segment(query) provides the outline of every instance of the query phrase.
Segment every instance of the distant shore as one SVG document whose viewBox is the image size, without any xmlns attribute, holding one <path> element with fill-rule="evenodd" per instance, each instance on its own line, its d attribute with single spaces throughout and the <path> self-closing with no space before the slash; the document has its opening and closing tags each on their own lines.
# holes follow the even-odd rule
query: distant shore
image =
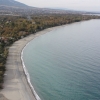
<svg viewBox="0 0 100 100">
<path fill-rule="evenodd" d="M 0 95 L 2 95 L 3 100 L 36 100 L 36 98 L 27 79 L 27 77 L 24 71 L 22 62 L 21 57 L 21 53 L 23 49 L 26 45 L 28 43 L 35 38 L 48 32 L 58 28 L 63 26 L 56 26 L 58 27 L 49 28 L 42 31 L 35 33 L 37 34 L 32 34 L 24 38 L 19 40 L 12 44 L 9 48 L 9 54 L 7 58 L 6 69 L 4 80 L 4 89 L 0 91 Z"/>
</svg>

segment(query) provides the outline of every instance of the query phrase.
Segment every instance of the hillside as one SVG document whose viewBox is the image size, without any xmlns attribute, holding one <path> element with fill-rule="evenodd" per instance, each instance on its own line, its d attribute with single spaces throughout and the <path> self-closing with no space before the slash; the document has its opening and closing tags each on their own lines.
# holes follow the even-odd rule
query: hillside
<svg viewBox="0 0 100 100">
<path fill-rule="evenodd" d="M 53 14 L 86 14 L 90 12 L 83 12 L 70 10 L 66 9 L 66 10 L 59 9 L 49 8 L 41 8 L 31 7 L 24 4 L 16 1 L 14 0 L 0 0 L 0 15 L 6 15 L 19 16 L 23 16 L 34 15 L 38 15 Z"/>
<path fill-rule="evenodd" d="M 18 15 L 16 16 L 25 15 L 23 16 L 27 15 L 25 16 L 29 15 L 33 15 L 42 14 L 42 15 L 47 14 L 67 14 L 72 13 L 70 14 L 75 13 L 73 14 L 78 13 L 79 13 L 79 12 L 64 10 L 56 9 L 42 8 L 31 7 L 24 4 L 16 1 L 14 0 L 0 0 L 0 15 L 11 15 L 15 16 Z"/>
<path fill-rule="evenodd" d="M 12 7 L 10 6 L 15 7 L 28 7 L 28 6 L 22 3 L 18 2 L 14 0 L 0 0 L 0 6 L 8 6 Z"/>
</svg>

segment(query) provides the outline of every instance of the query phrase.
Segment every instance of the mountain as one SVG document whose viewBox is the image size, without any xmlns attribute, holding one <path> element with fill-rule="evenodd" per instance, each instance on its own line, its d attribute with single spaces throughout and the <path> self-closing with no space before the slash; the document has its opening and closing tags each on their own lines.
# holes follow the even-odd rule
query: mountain
<svg viewBox="0 0 100 100">
<path fill-rule="evenodd" d="M 40 14 L 59 14 L 57 13 L 61 14 L 70 13 L 68 11 L 58 10 L 56 9 L 42 8 L 31 7 L 24 4 L 16 1 L 14 0 L 0 0 L 0 15 L 31 15 L 35 14 L 33 15 Z"/>
<path fill-rule="evenodd" d="M 15 7 L 28 7 L 28 6 L 22 3 L 18 2 L 14 0 L 0 0 L 0 6 L 4 6 Z"/>
<path fill-rule="evenodd" d="M 41 8 L 31 7 L 19 2 L 18 2 L 14 0 L 0 0 L 0 15 L 12 15 L 16 16 L 14 15 L 18 16 L 22 16 L 23 14 L 23 16 L 27 15 L 25 16 L 29 15 L 33 15 L 42 14 L 40 15 L 49 14 L 82 14 L 83 12 L 76 11 L 70 10 L 63 8 L 64 9 L 60 8 Z"/>
</svg>

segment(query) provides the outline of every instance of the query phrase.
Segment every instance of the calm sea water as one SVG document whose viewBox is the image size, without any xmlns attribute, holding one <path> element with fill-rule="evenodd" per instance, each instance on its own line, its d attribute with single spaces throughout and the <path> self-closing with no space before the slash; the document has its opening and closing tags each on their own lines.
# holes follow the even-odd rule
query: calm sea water
<svg viewBox="0 0 100 100">
<path fill-rule="evenodd" d="M 60 28 L 47 33 L 37 38 L 30 42 L 24 50 L 23 59 L 30 76 L 32 84 L 34 87 L 41 100 L 100 100 L 100 20 L 89 20 L 91 21 L 87 21 L 70 24 Z"/>
</svg>

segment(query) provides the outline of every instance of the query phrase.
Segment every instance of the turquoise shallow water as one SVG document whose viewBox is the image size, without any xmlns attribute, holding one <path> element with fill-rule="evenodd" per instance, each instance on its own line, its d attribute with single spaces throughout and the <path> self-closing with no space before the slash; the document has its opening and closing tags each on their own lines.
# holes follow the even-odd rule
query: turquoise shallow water
<svg viewBox="0 0 100 100">
<path fill-rule="evenodd" d="M 100 20 L 89 20 L 91 21 L 87 21 L 70 24 L 60 28 L 47 33 L 31 41 L 24 50 L 23 54 L 23 58 L 25 65 L 29 72 L 32 84 L 34 87 L 41 100 L 100 100 Z"/>
</svg>

